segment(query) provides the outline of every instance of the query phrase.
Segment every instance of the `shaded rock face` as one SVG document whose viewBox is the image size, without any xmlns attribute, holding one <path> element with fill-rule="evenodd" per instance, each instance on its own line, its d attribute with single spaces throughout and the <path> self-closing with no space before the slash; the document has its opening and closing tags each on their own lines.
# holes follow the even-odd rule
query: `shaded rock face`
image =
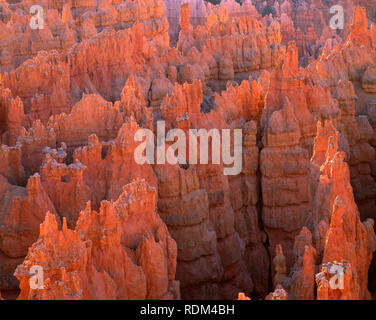
<svg viewBox="0 0 376 320">
<path fill-rule="evenodd" d="M 368 67 L 362 77 L 362 87 L 364 90 L 365 91 L 369 93 L 376 93 L 376 68 L 374 67 Z"/>
<path fill-rule="evenodd" d="M 1 95 L 0 93 L 1 101 L 1 130 L 1 143 L 5 145 L 14 146 L 18 137 L 20 133 L 20 125 L 23 119 L 24 115 L 24 110 L 22 100 L 18 98 L 14 98 L 10 90 L 8 89 L 1 89 Z"/>
<path fill-rule="evenodd" d="M 231 113 L 226 115 L 221 103 L 223 97 L 217 97 L 218 103 L 213 110 L 204 117 L 200 116 L 200 102 L 202 98 L 202 85 L 197 80 L 190 85 L 176 86 L 171 96 L 167 96 L 161 104 L 162 117 L 166 122 L 168 128 L 179 128 L 184 130 L 215 127 L 220 128 L 243 128 L 244 134 L 243 147 L 245 151 L 243 169 L 240 175 L 232 177 L 223 176 L 222 165 L 191 165 L 187 168 L 165 165 L 155 165 L 154 170 L 158 179 L 159 202 L 158 208 L 162 218 L 166 223 L 178 245 L 177 279 L 181 282 L 182 298 L 224 298 L 229 299 L 237 295 L 237 291 L 251 292 L 253 288 L 260 295 L 267 293 L 268 276 L 259 269 L 268 268 L 269 263 L 264 244 L 265 238 L 258 226 L 258 215 L 256 207 L 258 202 L 257 177 L 258 149 L 256 145 L 257 126 L 250 115 L 245 116 L 246 110 L 235 110 L 240 107 L 234 104 L 234 112 L 239 112 L 244 119 L 243 123 L 236 123 Z M 252 98 L 249 84 L 244 83 L 244 93 Z M 180 120 L 184 114 L 186 120 Z M 257 99 L 255 105 L 256 109 L 258 105 Z M 238 92 L 232 92 L 236 96 Z"/>
<path fill-rule="evenodd" d="M 244 1 L 226 0 L 217 5 L 201 0 L 176 0 L 77 1 L 73 3 L 43 1 L 46 29 L 33 31 L 29 26 L 29 3 L 0 4 L 0 289 L 2 296 L 23 299 L 255 299 L 280 300 L 293 299 L 370 299 L 375 267 L 370 263 L 376 247 L 374 229 L 376 186 L 375 134 L 376 124 L 375 102 L 376 30 L 369 12 L 373 4 L 362 3 L 366 8 L 356 7 L 360 0 L 342 1 L 346 13 L 344 30 L 336 32 L 329 28 L 329 8 L 325 1 Z M 156 135 L 158 121 L 164 121 L 167 130 L 178 129 L 189 137 L 189 130 L 229 130 L 231 138 L 236 130 L 241 130 L 242 168 L 236 175 L 224 175 L 229 166 L 221 157 L 219 164 L 212 161 L 213 147 L 208 150 L 209 163 L 137 164 L 134 151 L 141 145 L 134 136 L 142 128 Z M 30 288 L 31 268 L 36 265 L 44 268 L 44 290 Z M 342 270 L 343 289 L 332 289 L 333 270 Z M 187 156 L 195 145 L 187 145 Z"/>
<path fill-rule="evenodd" d="M 293 246 L 295 237 L 304 224 L 309 212 L 309 158 L 312 151 L 312 142 L 315 117 L 321 117 L 320 110 L 315 114 L 311 113 L 307 94 L 309 90 L 315 90 L 314 86 L 310 88 L 305 85 L 303 71 L 299 70 L 297 49 L 294 43 L 290 43 L 284 61 L 272 74 L 270 80 L 269 90 L 265 99 L 265 107 L 262 112 L 261 123 L 264 129 L 263 142 L 264 146 L 260 155 L 260 167 L 262 178 L 261 182 L 263 203 L 262 216 L 265 229 L 269 237 L 270 252 L 274 256 L 274 249 L 278 244 L 282 245 L 286 258 L 287 269 L 291 269 L 293 262 Z M 331 97 L 326 96 L 322 98 L 333 106 L 333 110 L 325 110 L 335 116 L 337 112 Z"/>
</svg>

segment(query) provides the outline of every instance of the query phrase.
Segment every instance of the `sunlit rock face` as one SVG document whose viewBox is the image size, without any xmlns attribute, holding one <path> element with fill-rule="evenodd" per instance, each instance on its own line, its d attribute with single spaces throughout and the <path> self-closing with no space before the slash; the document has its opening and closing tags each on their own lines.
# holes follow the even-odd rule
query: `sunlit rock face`
<svg viewBox="0 0 376 320">
<path fill-rule="evenodd" d="M 347 0 L 340 3 L 344 10 L 343 29 L 333 30 L 330 8 L 326 1 L 184 0 L 120 0 L 40 1 L 44 17 L 30 14 L 31 1 L 0 1 L 0 299 L 263 299 L 270 300 L 321 299 L 370 299 L 376 292 L 376 265 L 373 260 L 376 243 L 374 220 L 376 216 L 376 9 L 373 1 Z M 43 269 L 43 289 L 35 288 L 34 275 L 34 265 Z M 211 132 L 207 147 L 202 136 L 194 143 L 191 132 Z M 241 165 L 234 174 L 225 174 L 235 163 L 237 149 Z M 220 137 L 219 156 L 217 160 L 216 131 Z M 339 271 L 340 280 L 333 285 L 334 270 Z M 158 135 L 162 123 L 165 129 L 163 140 Z M 194 162 L 189 158 L 193 151 L 199 152 Z M 235 132 L 241 132 L 241 141 L 235 139 Z M 148 160 L 138 162 L 140 154 Z M 228 132 L 228 146 L 223 142 Z"/>
<path fill-rule="evenodd" d="M 55 216 L 48 212 L 44 221 L 41 225 L 39 238 L 31 248 L 23 264 L 18 266 L 15 273 L 20 282 L 21 291 L 19 299 L 80 299 L 179 299 L 179 283 L 175 280 L 177 247 L 175 241 L 170 237 L 166 226 L 155 211 L 156 191 L 143 180 L 136 180 L 123 187 L 123 192 L 115 202 L 103 201 L 98 212 L 92 210 L 90 202 L 80 214 L 74 231 L 68 228 L 65 217 L 60 231 Z M 49 280 L 45 290 L 35 290 L 31 288 L 28 274 L 29 267 L 34 265 L 40 266 L 48 271 L 46 275 Z"/>
</svg>

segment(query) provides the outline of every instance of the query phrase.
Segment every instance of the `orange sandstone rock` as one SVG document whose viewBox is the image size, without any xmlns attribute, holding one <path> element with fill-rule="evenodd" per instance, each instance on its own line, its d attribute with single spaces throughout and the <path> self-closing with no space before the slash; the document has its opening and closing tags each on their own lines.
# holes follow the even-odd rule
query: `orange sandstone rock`
<svg viewBox="0 0 376 320">
<path fill-rule="evenodd" d="M 80 214 L 76 228 L 72 230 L 68 228 L 64 218 L 61 231 L 54 216 L 48 213 L 46 219 L 41 226 L 40 236 L 38 240 L 31 248 L 24 262 L 16 270 L 15 274 L 20 281 L 21 292 L 18 299 L 179 299 L 179 284 L 175 279 L 176 257 L 176 243 L 170 237 L 166 227 L 155 211 L 155 189 L 151 188 L 144 180 L 137 180 L 125 186 L 122 195 L 114 202 L 103 201 L 99 212 L 91 211 L 90 202 Z M 29 287 L 29 270 L 34 264 L 43 267 L 44 273 L 44 290 L 35 290 Z"/>
<path fill-rule="evenodd" d="M 0 273 L 2 281 L 0 283 L 2 290 L 15 290 L 19 287 L 16 279 L 12 276 L 17 264 L 21 263 L 27 253 L 28 248 L 38 239 L 39 225 L 44 220 L 47 210 L 57 217 L 56 211 L 43 186 L 39 174 L 35 174 L 28 179 L 26 188 L 11 184 L 7 180 L 4 176 L 0 175 L 0 234 L 1 244 L 0 248 L 1 252 L 1 262 Z"/>
<path fill-rule="evenodd" d="M 245 294 L 240 292 L 238 295 L 238 299 L 236 300 L 252 300 L 250 298 L 245 295 Z"/>
<path fill-rule="evenodd" d="M 22 100 L 18 97 L 13 98 L 11 91 L 8 89 L 0 89 L 0 117 L 1 129 L 0 133 L 1 137 L 1 142 L 8 145 L 13 146 L 15 145 L 21 130 L 21 124 L 23 120 L 24 114 L 24 110 Z"/>
</svg>

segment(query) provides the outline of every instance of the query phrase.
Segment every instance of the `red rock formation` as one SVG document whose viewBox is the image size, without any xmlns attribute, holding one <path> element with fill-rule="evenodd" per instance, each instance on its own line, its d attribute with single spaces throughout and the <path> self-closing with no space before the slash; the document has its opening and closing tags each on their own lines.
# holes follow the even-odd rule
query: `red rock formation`
<svg viewBox="0 0 376 320">
<path fill-rule="evenodd" d="M 0 174 L 6 178 L 12 183 L 15 184 L 24 185 L 26 182 L 25 172 L 21 162 L 21 151 L 19 146 L 13 147 L 9 147 L 5 145 L 0 145 L 0 157 L 1 161 L 0 170 Z"/>
<path fill-rule="evenodd" d="M 69 114 L 60 114 L 50 118 L 47 127 L 52 129 L 55 132 L 57 144 L 66 143 L 67 147 L 70 148 L 78 147 L 86 144 L 88 136 L 95 133 L 99 138 L 101 140 L 107 141 L 115 138 L 121 126 L 124 121 L 121 113 L 119 109 L 103 99 L 101 96 L 92 94 L 86 95 L 84 94 L 81 100 L 74 106 Z"/>
<path fill-rule="evenodd" d="M 177 279 L 181 281 L 181 286 L 184 298 L 198 297 L 207 298 L 234 298 L 240 290 L 251 291 L 253 286 L 244 261 L 244 243 L 237 232 L 234 217 L 233 204 L 238 211 L 237 219 L 247 219 L 254 224 L 257 220 L 256 212 L 246 208 L 255 201 L 249 198 L 245 204 L 241 194 L 230 196 L 228 178 L 222 175 L 223 166 L 211 165 L 190 165 L 186 168 L 175 165 L 153 165 L 159 182 L 158 186 L 159 196 L 158 208 L 162 218 L 166 223 L 173 238 L 177 241 L 178 249 Z M 202 85 L 196 81 L 192 85 L 176 86 L 171 96 L 167 96 L 163 102 L 161 109 L 163 118 L 166 122 L 166 130 L 176 127 L 185 130 L 191 128 L 210 127 L 215 123 L 221 127 L 226 126 L 217 113 L 211 113 L 206 120 L 200 117 L 200 103 L 202 99 Z M 250 241 L 247 230 L 242 231 L 249 244 L 258 243 L 257 233 L 253 233 L 254 238 Z M 203 233 L 205 237 L 198 236 Z M 183 212 L 179 208 L 185 208 Z M 250 135 L 256 133 L 251 131 Z"/>
<path fill-rule="evenodd" d="M 286 265 L 286 260 L 283 254 L 283 250 L 281 245 L 277 245 L 275 251 L 275 256 L 272 262 L 273 262 L 273 266 L 274 270 L 273 275 L 273 287 L 277 287 L 277 285 L 281 285 L 285 282 L 287 274 Z"/>
<path fill-rule="evenodd" d="M 25 117 L 23 123 L 30 126 L 33 120 L 40 119 L 45 123 L 50 115 L 70 111 L 71 99 L 69 94 L 70 80 L 69 69 L 58 52 L 54 51 L 47 52 L 41 50 L 34 59 L 25 61 L 20 67 L 8 73 L 4 73 L 3 86 L 11 89 L 12 93 L 22 99 L 24 105 Z"/>
<path fill-rule="evenodd" d="M 205 53 L 213 57 L 219 65 L 220 73 L 208 78 L 217 79 L 231 79 L 233 69 L 235 73 L 256 71 L 257 70 L 270 68 L 278 64 L 280 57 L 280 46 L 281 38 L 278 24 L 272 25 L 268 30 L 259 22 L 255 19 L 247 16 L 242 17 L 235 20 L 229 20 L 226 7 L 220 7 L 217 11 L 213 11 L 208 17 L 205 26 L 199 26 L 194 29 L 187 25 L 187 19 L 181 19 L 185 21 L 179 36 L 177 47 L 182 54 L 189 56 L 191 51 L 195 49 L 200 52 L 196 56 L 196 62 L 203 61 L 200 65 L 206 75 L 211 66 L 206 66 L 207 62 L 207 58 L 199 58 Z M 189 10 L 186 4 L 181 15 L 186 17 L 189 16 Z"/>
<path fill-rule="evenodd" d="M 286 260 L 288 270 L 292 267 L 292 252 L 293 240 L 304 223 L 307 213 L 309 197 L 308 180 L 307 174 L 308 170 L 308 152 L 299 146 L 301 136 L 301 132 L 294 108 L 287 97 L 283 108 L 273 113 L 270 119 L 264 138 L 264 147 L 260 154 L 260 167 L 262 175 L 263 219 L 265 229 L 268 234 L 271 252 L 277 244 L 281 244 L 284 249 L 287 261 Z"/>
<path fill-rule="evenodd" d="M 238 299 L 236 300 L 252 300 L 248 297 L 243 293 L 239 293 L 238 295 Z"/>
<path fill-rule="evenodd" d="M 77 161 L 75 163 L 68 166 L 64 163 L 59 163 L 52 157 L 50 153 L 47 153 L 40 169 L 43 185 L 60 216 L 65 217 L 69 226 L 73 227 L 78 217 L 77 213 L 84 208 L 86 203 L 91 197 L 91 191 L 88 185 L 85 184 L 83 177 L 83 173 L 86 167 Z M 64 160 L 64 155 L 62 160 Z"/>
<path fill-rule="evenodd" d="M 24 167 L 27 174 L 29 175 L 39 171 L 39 168 L 42 163 L 43 157 L 43 149 L 48 147 L 54 149 L 57 147 L 56 142 L 56 135 L 53 129 L 45 127 L 40 120 L 36 120 L 28 131 L 24 128 L 22 128 L 20 135 L 18 138 L 18 142 L 22 150 L 22 163 Z"/>
<path fill-rule="evenodd" d="M 150 16 L 147 15 L 148 7 L 153 1 L 146 3 L 146 7 L 138 12 L 137 11 L 138 6 L 134 6 L 133 10 L 127 9 L 127 6 L 133 6 L 132 2 L 129 1 L 124 4 L 127 15 L 123 19 L 123 23 L 138 22 L 131 27 L 123 30 L 116 31 L 112 29 L 106 29 L 99 35 L 93 37 L 79 44 L 72 49 L 69 54 L 69 62 L 73 84 L 74 96 L 79 97 L 82 92 L 91 93 L 99 93 L 108 100 L 114 100 L 119 98 L 127 77 L 131 74 L 138 74 L 144 77 L 152 70 L 146 70 L 148 65 L 153 65 L 156 69 L 152 71 L 155 74 L 162 73 L 163 65 L 158 64 L 158 57 L 165 54 L 168 44 L 168 25 L 167 20 L 162 18 L 163 14 L 159 8 L 154 19 L 153 16 L 153 11 L 149 11 Z M 137 14 L 145 15 L 137 19 Z M 160 6 L 162 6 L 161 1 L 156 1 Z M 143 2 L 137 1 L 140 6 Z M 111 51 L 111 55 L 106 54 Z"/>
<path fill-rule="evenodd" d="M 142 127 L 152 129 L 152 122 L 153 118 L 152 111 L 147 105 L 147 102 L 142 91 L 142 87 L 140 85 L 136 85 L 135 79 L 131 75 L 125 84 L 121 93 L 121 97 L 119 102 L 115 102 L 114 107 L 119 109 L 124 118 L 128 118 L 133 116 L 137 123 Z"/>
<path fill-rule="evenodd" d="M 362 77 L 362 87 L 364 90 L 365 91 L 369 93 L 376 93 L 376 68 L 374 67 L 368 67 Z"/>
<path fill-rule="evenodd" d="M 38 29 L 34 30 L 29 27 L 30 18 L 29 11 L 31 4 L 22 8 L 18 8 L 18 12 L 6 11 L 7 15 L 0 27 L 0 38 L 2 39 L 0 47 L 1 56 L 0 71 L 10 71 L 14 68 L 19 66 L 26 60 L 31 58 L 36 55 L 40 50 L 57 50 L 61 52 L 68 50 L 76 41 L 76 35 L 74 30 L 67 24 L 62 21 L 57 10 L 52 9 L 48 11 L 45 5 L 43 29 Z"/>
<path fill-rule="evenodd" d="M 288 294 L 283 288 L 281 285 L 277 285 L 277 286 L 274 292 L 272 292 L 265 297 L 265 300 L 288 300 Z M 238 295 L 238 299 L 236 300 L 252 300 L 248 297 L 243 293 L 239 293 Z"/>
<path fill-rule="evenodd" d="M 233 87 L 232 84 L 228 84 L 226 91 L 223 91 L 220 95 L 216 93 L 214 97 L 214 105 L 217 111 L 221 113 L 223 118 L 230 123 L 241 118 L 246 121 L 253 120 L 259 120 L 261 116 L 261 101 L 259 84 L 254 80 L 247 81 L 243 81 L 238 87 Z"/>
<path fill-rule="evenodd" d="M 318 259 L 316 250 L 312 244 L 312 236 L 310 231 L 305 227 L 303 227 L 299 235 L 295 238 L 294 251 L 296 259 L 295 264 L 292 269 L 292 274 L 290 288 L 290 299 L 295 300 L 315 300 L 315 275 L 317 271 L 317 259 Z"/>
<path fill-rule="evenodd" d="M 261 271 L 269 268 L 269 258 L 265 247 L 266 243 L 266 236 L 264 231 L 260 230 L 259 223 L 258 206 L 260 205 L 259 200 L 259 191 L 257 187 L 259 185 L 258 168 L 259 162 L 258 158 L 259 152 L 256 145 L 257 129 L 256 121 L 248 121 L 243 127 L 244 140 L 243 141 L 243 169 L 241 174 L 233 177 L 229 176 L 229 182 L 231 191 L 231 201 L 235 216 L 235 229 L 246 245 L 245 254 L 247 267 L 252 277 L 254 284 L 254 293 L 259 297 L 264 297 L 268 290 L 269 280 L 269 274 Z"/>
<path fill-rule="evenodd" d="M 65 218 L 60 231 L 55 217 L 48 212 L 45 222 L 41 225 L 39 239 L 30 249 L 25 261 L 17 267 L 15 274 L 20 282 L 21 293 L 18 299 L 165 299 L 178 299 L 180 295 L 179 284 L 175 279 L 176 259 L 177 251 L 175 241 L 170 237 L 166 227 L 155 211 L 156 191 L 143 180 L 137 180 L 125 186 L 118 200 L 111 202 L 106 201 L 102 202 L 99 212 L 92 211 L 90 204 L 80 213 L 76 228 L 72 230 L 68 228 Z M 44 273 L 44 290 L 37 290 L 30 288 L 29 281 L 30 277 L 29 270 L 34 265 L 42 266 Z"/>
<path fill-rule="evenodd" d="M 29 0 L 14 4 L 0 3 L 0 144 L 0 233 L 0 289 L 7 298 L 18 287 L 13 273 L 38 235 L 39 225 L 49 210 L 54 215 L 46 218 L 39 239 L 30 250 L 30 254 L 16 273 L 21 280 L 21 298 L 55 299 L 68 297 L 97 299 L 150 298 L 178 298 L 178 279 L 184 298 L 201 298 L 316 299 L 369 299 L 367 274 L 375 246 L 372 218 L 375 214 L 376 179 L 374 98 L 376 55 L 376 30 L 365 9 L 356 8 L 350 25 L 353 0 L 340 1 L 346 14 L 344 30 L 336 32 L 328 26 L 330 15 L 328 4 L 319 0 L 291 2 L 244 1 L 241 6 L 233 0 L 222 1 L 221 5 L 208 4 L 201 0 L 191 0 L 180 8 L 181 0 L 113 1 L 41 1 L 45 14 L 45 30 L 32 30 L 29 26 Z M 224 174 L 226 163 L 193 164 L 136 164 L 134 154 L 139 143 L 133 137 L 140 128 L 150 129 L 154 134 L 159 120 L 166 121 L 166 130 L 217 129 L 242 130 L 242 169 L 234 176 Z M 41 263 L 48 271 L 48 290 L 37 292 L 27 288 L 30 263 Z M 142 178 L 156 190 L 142 187 L 142 200 L 133 202 L 122 188 L 136 178 Z M 337 291 L 330 288 L 334 268 L 344 270 L 345 290 Z M 167 229 L 178 246 L 169 254 Z M 143 182 L 126 187 L 129 193 L 134 192 Z M 68 247 L 80 256 L 69 256 Z M 370 268 L 371 288 L 374 271 Z M 63 228 L 57 227 L 64 217 Z M 155 204 L 162 221 L 155 213 Z"/>
<path fill-rule="evenodd" d="M 19 97 L 13 98 L 11 91 L 8 89 L 0 89 L 0 125 L 1 129 L 0 134 L 0 142 L 7 145 L 14 146 L 18 137 L 20 133 L 22 120 L 23 122 L 24 112 L 23 103 Z"/>
<path fill-rule="evenodd" d="M 316 263 L 321 260 L 322 272 L 316 276 L 318 299 L 369 299 L 370 297 L 367 287 L 368 280 L 368 269 L 371 262 L 373 252 L 376 248 L 376 238 L 373 228 L 374 220 L 368 219 L 362 223 L 354 198 L 350 180 L 349 166 L 344 162 L 344 152 L 338 151 L 338 132 L 330 122 L 325 122 L 324 126 L 318 125 L 317 136 L 315 140 L 314 153 L 312 158 L 311 179 L 311 221 L 310 225 L 313 229 L 314 239 L 318 254 L 316 258 L 316 251 L 313 247 L 311 234 L 305 227 L 296 239 L 295 245 L 297 258 L 291 286 L 293 298 L 313 298 L 313 277 Z M 330 283 L 331 276 L 327 275 L 333 272 L 327 263 L 336 263 L 341 260 L 346 261 L 344 281 L 344 287 L 339 290 Z M 323 148 L 326 144 L 327 148 L 323 157 Z M 302 282 L 307 284 L 302 288 Z"/>
<path fill-rule="evenodd" d="M 205 25 L 206 20 L 214 13 L 225 8 L 228 13 L 229 18 L 239 18 L 245 16 L 260 18 L 260 15 L 250 0 L 243 1 L 241 5 L 236 0 L 224 0 L 220 2 L 220 6 L 213 5 L 210 1 L 200 0 L 164 0 L 165 14 L 168 18 L 170 26 L 169 35 L 174 43 L 178 39 L 181 14 L 180 8 L 182 7 L 183 3 L 187 3 L 190 8 L 189 12 L 186 10 L 186 17 L 189 18 L 190 24 L 194 27 L 201 25 Z"/>
<path fill-rule="evenodd" d="M 28 179 L 26 188 L 11 184 L 7 180 L 4 176 L 0 175 L 0 239 L 1 265 L 0 270 L 1 278 L 4 279 L 0 283 L 2 290 L 17 290 L 18 284 L 12 275 L 16 266 L 21 263 L 28 251 L 28 248 L 35 242 L 38 237 L 38 231 L 40 223 L 44 220 L 46 212 L 48 211 L 56 215 L 56 211 L 52 203 L 42 185 L 39 174 L 35 174 Z"/>
<path fill-rule="evenodd" d="M 89 137 L 89 142 L 88 146 L 77 148 L 73 156 L 73 160 L 83 164 L 86 168 L 83 173 L 83 178 L 84 184 L 90 186 L 91 200 L 94 208 L 98 207 L 101 200 L 105 199 L 114 201 L 121 194 L 123 185 L 138 177 L 143 178 L 153 187 L 157 187 L 157 182 L 153 170 L 149 164 L 139 165 L 134 162 L 134 151 L 138 144 L 134 139 L 134 134 L 139 128 L 134 119 L 128 119 L 128 122 L 124 123 L 118 133 L 117 139 L 107 142 L 100 142 L 97 136 L 94 134 Z"/>
</svg>

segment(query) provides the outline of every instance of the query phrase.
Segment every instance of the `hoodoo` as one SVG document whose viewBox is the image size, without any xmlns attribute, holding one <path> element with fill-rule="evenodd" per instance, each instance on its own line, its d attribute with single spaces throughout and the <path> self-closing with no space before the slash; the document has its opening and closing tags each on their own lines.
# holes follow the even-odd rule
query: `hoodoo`
<svg viewBox="0 0 376 320">
<path fill-rule="evenodd" d="M 39 300 L 59 299 L 178 300 L 226 299 L 231 300 L 368 300 L 376 297 L 376 49 L 376 1 L 348 0 L 336 4 L 321 0 L 110 0 L 0 1 L 0 299 Z M 173 318 L 178 308 L 146 302 L 137 314 Z M 190 312 L 212 312 L 211 305 L 191 307 Z"/>
</svg>

